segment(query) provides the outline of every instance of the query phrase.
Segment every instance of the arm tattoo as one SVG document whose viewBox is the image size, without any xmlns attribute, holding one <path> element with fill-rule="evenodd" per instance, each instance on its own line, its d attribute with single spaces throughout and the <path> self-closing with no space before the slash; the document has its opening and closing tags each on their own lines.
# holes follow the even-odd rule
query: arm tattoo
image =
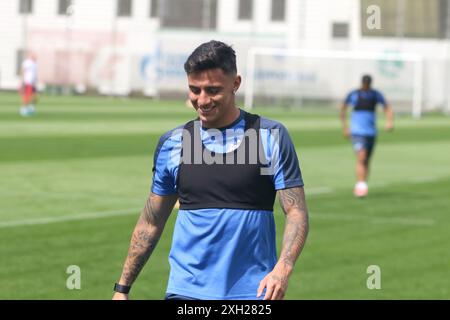
<svg viewBox="0 0 450 320">
<path fill-rule="evenodd" d="M 154 210 L 152 206 L 152 197 L 150 196 L 147 201 L 144 208 L 142 213 L 144 218 L 147 223 L 152 224 L 156 224 L 156 223 L 158 220 Z"/>
<path fill-rule="evenodd" d="M 308 213 L 304 196 L 303 189 L 297 188 L 291 188 L 280 191 L 280 204 L 286 216 L 285 230 L 284 233 L 282 250 L 280 258 L 286 265 L 293 267 L 305 244 L 309 228 L 308 223 Z"/>
<path fill-rule="evenodd" d="M 285 213 L 291 209 L 292 208 L 297 208 L 301 211 L 303 212 L 307 212 L 306 207 L 306 205 L 303 193 L 300 188 L 291 188 L 289 189 L 285 189 L 280 191 L 280 203 Z"/>
<path fill-rule="evenodd" d="M 121 279 L 123 284 L 130 285 L 133 283 L 151 255 L 162 233 L 165 222 L 173 207 L 173 203 L 170 199 L 164 205 L 159 201 L 155 207 L 155 197 L 151 195 L 145 205 L 138 222 L 134 230 L 131 240 Z"/>
<path fill-rule="evenodd" d="M 130 285 L 134 282 L 138 275 L 149 258 L 154 249 L 159 238 L 159 236 L 155 235 L 150 232 L 143 230 L 136 230 L 133 234 L 127 258 L 125 264 L 123 273 L 122 278 L 125 284 Z"/>
</svg>

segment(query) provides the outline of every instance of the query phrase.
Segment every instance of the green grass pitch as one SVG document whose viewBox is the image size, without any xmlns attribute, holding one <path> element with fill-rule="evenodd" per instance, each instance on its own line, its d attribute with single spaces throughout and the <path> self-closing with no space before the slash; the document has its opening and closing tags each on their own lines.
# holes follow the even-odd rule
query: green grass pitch
<svg viewBox="0 0 450 320">
<path fill-rule="evenodd" d="M 0 93 L 0 299 L 111 299 L 114 282 L 118 279 L 127 250 L 132 229 L 149 192 L 154 148 L 161 134 L 193 117 L 193 112 L 185 107 L 183 102 L 156 102 L 151 100 L 80 97 L 41 97 L 35 117 L 21 118 L 18 113 L 19 98 L 16 94 Z M 305 112 L 269 109 L 254 111 L 280 121 L 288 127 L 300 160 L 310 214 L 310 235 L 290 281 L 286 299 L 450 299 L 450 118 L 438 115 L 427 115 L 419 121 L 408 116 L 398 117 L 395 131 L 391 134 L 380 132 L 373 160 L 370 182 L 370 195 L 366 200 L 355 199 L 352 195 L 354 180 L 354 157 L 349 142 L 342 138 L 337 112 Z M 167 257 L 176 213 L 173 212 L 158 246 L 135 284 L 131 295 L 132 299 L 163 299 L 169 268 Z M 70 264 L 81 267 L 81 290 L 66 289 L 67 268 Z M 370 264 L 381 267 L 381 289 L 368 290 L 366 283 Z M 279 248 L 283 229 L 283 215 L 277 202 L 275 212 Z M 378 126 L 384 124 L 382 114 Z"/>
</svg>

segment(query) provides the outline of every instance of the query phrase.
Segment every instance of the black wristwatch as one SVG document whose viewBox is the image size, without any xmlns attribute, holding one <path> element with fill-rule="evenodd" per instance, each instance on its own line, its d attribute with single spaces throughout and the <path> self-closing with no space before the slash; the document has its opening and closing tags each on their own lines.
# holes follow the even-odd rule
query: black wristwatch
<svg viewBox="0 0 450 320">
<path fill-rule="evenodd" d="M 115 283 L 114 290 L 116 292 L 122 293 L 124 294 L 128 294 L 131 288 L 131 286 L 119 285 L 121 284 Z"/>
</svg>

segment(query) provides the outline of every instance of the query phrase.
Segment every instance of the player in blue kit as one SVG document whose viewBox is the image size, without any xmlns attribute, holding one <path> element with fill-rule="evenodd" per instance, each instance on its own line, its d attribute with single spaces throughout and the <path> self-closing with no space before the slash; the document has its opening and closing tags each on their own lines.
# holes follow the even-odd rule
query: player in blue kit
<svg viewBox="0 0 450 320">
<path fill-rule="evenodd" d="M 356 170 L 357 182 L 354 188 L 354 195 L 357 197 L 364 197 L 368 195 L 368 189 L 367 180 L 369 172 L 370 157 L 371 157 L 376 140 L 377 131 L 376 124 L 376 105 L 382 104 L 386 117 L 386 121 L 385 130 L 390 131 L 394 129 L 393 119 L 393 111 L 391 107 L 380 92 L 371 88 L 372 80 L 371 75 L 364 75 L 362 78 L 362 87 L 349 93 L 341 107 L 340 118 L 343 125 L 344 135 L 347 138 L 351 138 L 352 144 L 357 157 L 356 166 Z M 348 105 L 352 107 L 350 130 L 347 124 L 346 110 Z"/>
<path fill-rule="evenodd" d="M 236 106 L 235 95 L 241 83 L 241 77 L 237 74 L 235 52 L 230 46 L 218 41 L 211 41 L 201 45 L 190 55 L 185 64 L 189 88 L 189 96 L 198 118 L 168 132 L 161 137 L 154 156 L 153 183 L 147 203 L 135 227 L 121 277 L 115 288 L 114 299 L 128 299 L 128 292 L 153 250 L 162 233 L 166 222 L 177 200 L 180 205 L 174 231 L 169 260 L 171 269 L 167 288 L 166 299 L 263 299 L 270 300 L 283 299 L 296 261 L 304 246 L 308 231 L 308 214 L 304 194 L 302 177 L 295 149 L 286 128 L 279 123 L 244 111 Z M 286 219 L 282 249 L 277 258 L 273 209 L 277 192 Z"/>
</svg>

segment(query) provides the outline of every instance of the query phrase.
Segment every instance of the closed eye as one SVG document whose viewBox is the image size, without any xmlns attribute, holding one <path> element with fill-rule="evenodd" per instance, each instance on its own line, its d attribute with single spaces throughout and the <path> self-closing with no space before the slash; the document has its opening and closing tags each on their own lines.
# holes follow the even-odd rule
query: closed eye
<svg viewBox="0 0 450 320">
<path fill-rule="evenodd" d="M 215 95 L 219 93 L 222 89 L 221 87 L 207 87 L 205 90 L 208 95 Z"/>
<path fill-rule="evenodd" d="M 200 94 L 201 91 L 200 88 L 192 86 L 189 86 L 190 91 L 195 94 Z"/>
<path fill-rule="evenodd" d="M 216 95 L 221 92 L 223 88 L 219 86 L 212 86 L 210 87 L 206 87 L 204 90 L 207 95 L 212 96 Z M 189 86 L 190 91 L 191 91 L 193 94 L 198 95 L 201 93 L 202 89 L 198 87 L 194 86 Z"/>
</svg>

